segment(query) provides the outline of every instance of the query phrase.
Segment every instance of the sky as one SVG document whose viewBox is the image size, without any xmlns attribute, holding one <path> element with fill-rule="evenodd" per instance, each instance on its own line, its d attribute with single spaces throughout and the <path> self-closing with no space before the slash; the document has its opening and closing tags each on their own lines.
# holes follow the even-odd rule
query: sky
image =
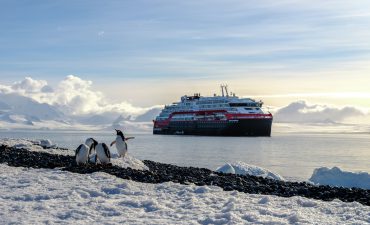
<svg viewBox="0 0 370 225">
<path fill-rule="evenodd" d="M 370 108 L 370 2 L 362 0 L 352 1 L 293 1 L 203 0 L 174 1 L 166 0 L 109 1 L 80 1 L 0 0 L 0 84 L 10 86 L 29 77 L 36 80 L 43 80 L 55 87 L 70 75 L 90 81 L 93 89 L 103 93 L 112 103 L 129 102 L 140 107 L 149 107 L 173 102 L 185 94 L 200 93 L 207 95 L 220 92 L 219 84 L 227 83 L 232 91 L 241 96 L 250 96 L 262 99 L 267 105 L 279 107 L 298 100 L 305 100 L 313 103 Z"/>
</svg>

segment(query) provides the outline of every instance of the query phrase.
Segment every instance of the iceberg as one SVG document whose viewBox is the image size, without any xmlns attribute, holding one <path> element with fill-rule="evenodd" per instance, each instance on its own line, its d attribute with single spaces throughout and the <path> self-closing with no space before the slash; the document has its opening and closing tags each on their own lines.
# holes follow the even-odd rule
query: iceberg
<svg viewBox="0 0 370 225">
<path fill-rule="evenodd" d="M 354 187 L 366 189 L 370 189 L 370 174 L 366 172 L 352 172 L 344 171 L 337 167 L 334 167 L 330 169 L 326 167 L 322 167 L 314 170 L 313 174 L 309 180 L 315 184 L 335 186 L 340 186 L 349 188 Z"/>
</svg>

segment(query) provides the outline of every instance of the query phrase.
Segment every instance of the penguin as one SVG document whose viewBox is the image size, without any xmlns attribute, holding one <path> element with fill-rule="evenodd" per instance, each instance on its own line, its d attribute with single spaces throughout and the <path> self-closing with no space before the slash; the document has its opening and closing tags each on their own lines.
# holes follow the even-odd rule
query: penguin
<svg viewBox="0 0 370 225">
<path fill-rule="evenodd" d="M 88 138 L 87 140 L 86 138 L 85 145 L 87 145 L 90 149 L 89 156 L 89 160 L 90 162 L 94 162 L 96 154 L 96 149 L 95 149 L 98 144 L 98 142 L 93 138 Z M 96 164 L 96 161 L 95 162 Z"/>
<path fill-rule="evenodd" d="M 90 146 L 91 150 L 90 154 L 96 153 L 95 152 L 96 145 L 99 143 L 93 138 L 89 138 L 87 139 L 86 139 L 85 143 L 89 148 Z"/>
<path fill-rule="evenodd" d="M 103 164 L 106 164 L 110 163 L 110 157 L 111 159 L 110 152 L 110 151 L 108 147 L 105 143 L 99 143 L 96 147 L 96 157 L 95 161 L 96 163 L 98 159 L 99 161 L 99 162 Z"/>
<path fill-rule="evenodd" d="M 135 138 L 133 137 L 127 137 L 126 139 L 121 130 L 117 130 L 116 128 L 117 137 L 116 135 L 116 140 L 112 142 L 110 146 L 113 146 L 111 145 L 116 144 L 116 148 L 117 150 L 118 156 L 124 158 L 126 154 L 128 149 L 127 145 L 126 140 L 133 139 Z"/>
<path fill-rule="evenodd" d="M 82 144 L 76 149 L 75 153 L 76 161 L 77 165 L 82 165 L 87 163 L 88 162 L 90 149 L 87 145 L 83 144 Z"/>
</svg>

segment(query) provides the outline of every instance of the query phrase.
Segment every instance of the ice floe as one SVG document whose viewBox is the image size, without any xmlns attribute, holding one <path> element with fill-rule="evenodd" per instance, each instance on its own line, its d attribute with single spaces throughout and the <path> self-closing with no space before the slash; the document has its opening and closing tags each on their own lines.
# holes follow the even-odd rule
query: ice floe
<svg viewBox="0 0 370 225">
<path fill-rule="evenodd" d="M 344 171 L 337 167 L 329 168 L 325 167 L 321 167 L 314 170 L 313 174 L 309 180 L 314 183 L 317 184 L 334 186 L 351 187 L 356 187 L 366 189 L 370 189 L 370 174 L 366 172 L 352 172 Z"/>
</svg>

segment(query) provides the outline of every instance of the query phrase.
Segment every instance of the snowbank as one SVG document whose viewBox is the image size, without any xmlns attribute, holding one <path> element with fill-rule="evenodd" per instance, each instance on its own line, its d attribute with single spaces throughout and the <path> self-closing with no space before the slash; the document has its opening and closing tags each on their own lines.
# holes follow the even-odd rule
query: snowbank
<svg viewBox="0 0 370 225">
<path fill-rule="evenodd" d="M 18 149 L 22 148 L 31 151 L 44 152 L 52 154 L 67 155 L 72 156 L 76 155 L 74 150 L 63 150 L 55 148 L 55 147 L 50 140 L 37 140 L 17 139 L 5 138 L 0 140 L 0 145 L 6 145 L 10 147 L 18 148 Z M 112 154 L 111 163 L 115 165 L 119 166 L 123 168 L 127 168 L 129 167 L 133 169 L 142 170 L 148 170 L 148 168 L 141 160 L 137 159 L 129 154 L 126 154 L 126 157 L 123 159 L 117 157 L 117 154 Z M 44 149 L 43 146 L 46 148 L 48 149 Z"/>
<path fill-rule="evenodd" d="M 228 173 L 244 175 L 251 175 L 278 180 L 284 180 L 284 178 L 280 175 L 276 173 L 270 171 L 264 168 L 252 165 L 242 162 L 237 162 L 231 164 L 227 163 L 221 167 L 220 167 L 216 170 L 217 172 Z"/>
<path fill-rule="evenodd" d="M 104 223 L 115 224 L 242 224 L 250 223 L 255 224 L 286 224 L 291 223 L 298 224 L 365 224 L 370 222 L 369 207 L 356 203 L 344 203 L 340 201 L 325 202 L 298 197 L 286 198 L 271 196 L 243 194 L 235 191 L 227 192 L 218 187 L 208 186 L 181 185 L 173 183 L 153 184 L 146 184 L 120 179 L 104 173 L 82 174 L 71 173 L 58 170 L 34 169 L 28 169 L 0 164 L 0 182 L 2 187 L 0 191 L 0 224 L 53 224 L 57 223 L 68 224 L 88 224 L 93 223 L 100 224 Z"/>
<path fill-rule="evenodd" d="M 309 180 L 314 183 L 316 184 L 336 186 L 349 187 L 356 187 L 366 189 L 370 189 L 370 174 L 365 172 L 360 172 L 358 173 L 343 171 L 339 168 L 338 167 L 334 167 L 330 169 L 325 167 L 321 167 L 314 170 L 313 174 Z"/>
</svg>

